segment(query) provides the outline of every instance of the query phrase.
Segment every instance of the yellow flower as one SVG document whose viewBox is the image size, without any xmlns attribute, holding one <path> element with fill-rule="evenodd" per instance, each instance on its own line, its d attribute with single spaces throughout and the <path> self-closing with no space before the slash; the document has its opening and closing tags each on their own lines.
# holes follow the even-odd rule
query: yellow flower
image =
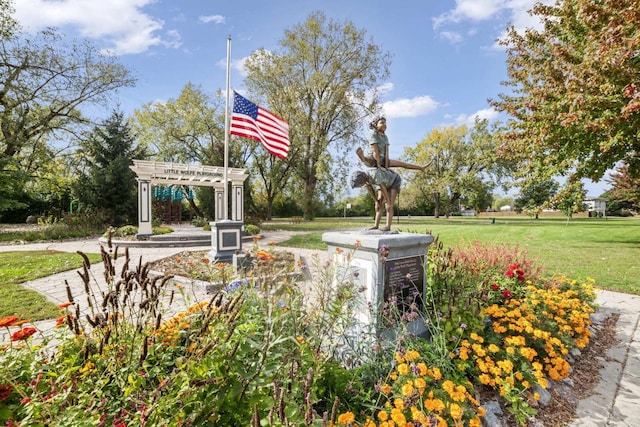
<svg viewBox="0 0 640 427">
<path fill-rule="evenodd" d="M 482 343 L 484 342 L 484 339 L 480 336 L 478 335 L 474 332 L 473 331 L 470 335 L 470 338 L 477 342 Z"/>
<path fill-rule="evenodd" d="M 445 409 L 445 406 L 442 400 L 438 399 L 434 399 L 430 398 L 431 399 L 425 399 L 424 404 L 425 409 L 426 409 L 431 412 L 435 412 L 440 413 Z"/>
<path fill-rule="evenodd" d="M 399 374 L 404 375 L 408 375 L 410 371 L 410 367 L 406 363 L 402 363 L 398 365 L 397 369 Z"/>
<path fill-rule="evenodd" d="M 355 422 L 355 417 L 354 413 L 350 412 L 345 412 L 347 413 L 340 414 L 337 419 L 338 423 L 342 424 L 346 424 Z"/>
<path fill-rule="evenodd" d="M 385 384 L 381 386 L 381 392 L 386 395 L 390 393 L 391 391 L 391 386 L 389 384 Z"/>
<path fill-rule="evenodd" d="M 512 372 L 513 368 L 513 363 L 509 360 L 500 360 L 502 361 L 498 361 L 497 364 L 504 372 L 508 373 Z"/>
<path fill-rule="evenodd" d="M 409 350 L 405 355 L 405 360 L 408 362 L 414 361 L 420 357 L 420 353 L 414 350 Z"/>
<path fill-rule="evenodd" d="M 410 382 L 403 385 L 402 390 L 402 392 L 403 396 L 407 397 L 412 395 L 413 394 L 415 390 L 412 384 Z"/>
<path fill-rule="evenodd" d="M 378 412 L 377 416 L 380 421 L 386 421 L 388 418 L 388 414 L 386 411 L 382 410 Z"/>
<path fill-rule="evenodd" d="M 433 367 L 432 371 L 433 373 L 433 378 L 437 380 L 438 380 L 442 379 L 442 375 L 441 372 L 438 367 Z"/>
<path fill-rule="evenodd" d="M 396 409 L 402 410 L 405 409 L 404 400 L 400 398 L 396 398 L 393 403 Z"/>
<path fill-rule="evenodd" d="M 450 380 L 445 380 L 442 384 L 442 389 L 446 391 L 448 394 L 452 393 L 455 387 L 455 384 Z"/>
<path fill-rule="evenodd" d="M 454 403 L 452 403 L 449 408 L 449 413 L 454 420 L 458 420 L 461 419 L 463 414 L 462 409 L 458 404 Z"/>
<path fill-rule="evenodd" d="M 418 372 L 420 376 L 424 376 L 427 375 L 428 371 L 427 365 L 425 363 L 421 362 L 416 365 Z"/>
<path fill-rule="evenodd" d="M 391 417 L 394 422 L 400 426 L 405 426 L 406 422 L 406 418 L 400 409 L 393 408 L 391 412 Z"/>
</svg>

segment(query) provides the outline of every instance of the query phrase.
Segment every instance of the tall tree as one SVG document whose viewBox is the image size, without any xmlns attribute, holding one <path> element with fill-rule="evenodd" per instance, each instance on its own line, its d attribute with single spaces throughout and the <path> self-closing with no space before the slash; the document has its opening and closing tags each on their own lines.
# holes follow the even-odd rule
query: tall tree
<svg viewBox="0 0 640 427">
<path fill-rule="evenodd" d="M 47 30 L 31 38 L 16 34 L 0 39 L 0 167 L 5 178 L 11 181 L 14 188 L 7 197 L 23 194 L 28 181 L 38 179 L 38 172 L 43 160 L 57 156 L 75 143 L 82 126 L 87 126 L 91 124 L 79 111 L 81 107 L 91 104 L 104 105 L 112 92 L 119 88 L 133 85 L 134 81 L 129 75 L 128 71 L 113 58 L 100 55 L 93 46 L 85 42 L 66 45 L 60 36 L 52 30 Z M 21 202 L 9 200 L 1 205 L 9 208 Z"/>
<path fill-rule="evenodd" d="M 358 29 L 350 22 L 339 23 L 329 19 L 321 12 L 314 12 L 307 18 L 306 22 L 286 31 L 284 37 L 280 42 L 281 52 L 257 51 L 246 63 L 248 74 L 246 83 L 253 96 L 268 105 L 270 110 L 287 120 L 290 125 L 290 137 L 292 144 L 287 161 L 293 165 L 295 178 L 301 185 L 300 199 L 305 218 L 311 219 L 314 215 L 314 202 L 319 186 L 336 181 L 336 177 L 343 176 L 346 183 L 347 165 L 346 154 L 352 154 L 362 130 L 363 118 L 375 111 L 377 107 L 376 86 L 389 75 L 390 55 L 366 38 L 366 32 Z"/>
<path fill-rule="evenodd" d="M 132 159 L 144 159 L 146 155 L 144 148 L 137 146 L 129 125 L 126 121 L 122 112 L 115 112 L 99 126 L 96 126 L 83 145 L 80 151 L 86 168 L 80 173 L 81 179 L 77 182 L 76 193 L 83 205 L 102 210 L 108 214 L 112 225 L 120 225 L 124 223 L 131 223 L 135 221 L 137 210 L 137 195 L 136 174 L 129 168 L 133 164 Z"/>
<path fill-rule="evenodd" d="M 18 24 L 12 15 L 15 11 L 12 0 L 0 0 L 0 39 L 7 40 L 11 38 L 18 28 Z"/>
<path fill-rule="evenodd" d="M 628 171 L 628 166 L 624 163 L 614 171 L 607 180 L 612 186 L 607 195 L 611 202 L 615 202 L 618 206 L 638 212 L 640 209 L 640 177 L 632 178 Z"/>
<path fill-rule="evenodd" d="M 556 194 L 559 188 L 559 184 L 553 180 L 530 182 L 528 184 L 521 188 L 519 196 L 515 200 L 515 208 L 519 211 L 525 211 L 528 215 L 533 216 L 537 219 L 544 206 L 549 204 Z"/>
<path fill-rule="evenodd" d="M 550 202 L 551 207 L 564 212 L 567 217 L 567 222 L 571 218 L 573 214 L 584 211 L 585 209 L 583 202 L 586 195 L 586 191 L 582 182 L 578 181 L 573 181 L 575 182 L 568 181 L 553 197 Z"/>
<path fill-rule="evenodd" d="M 502 43 L 507 46 L 508 81 L 504 84 L 513 90 L 508 93 L 499 95 L 499 100 L 489 100 L 497 110 L 512 116 L 502 134 L 502 151 L 505 156 L 520 163 L 519 176 L 525 180 L 545 180 L 555 175 L 568 175 L 571 182 L 584 177 L 597 181 L 619 161 L 627 162 L 631 176 L 640 176 L 640 82 L 637 77 L 640 70 L 640 32 L 638 26 L 640 11 L 637 0 L 605 0 L 599 1 L 563 0 L 551 5 L 536 4 L 531 12 L 545 24 L 540 32 L 529 28 L 523 35 L 511 27 Z"/>
<path fill-rule="evenodd" d="M 406 147 L 402 158 L 414 164 L 430 164 L 425 173 L 412 173 L 409 183 L 415 193 L 420 192 L 419 198 L 432 199 L 434 204 L 434 216 L 438 217 L 443 213 L 448 216 L 461 200 L 469 201 L 478 208 L 490 203 L 490 193 L 503 172 L 502 163 L 496 160 L 496 147 L 486 120 L 477 120 L 473 128 L 469 130 L 466 126 L 450 127 L 435 129 L 428 134 L 425 139 L 413 147 Z"/>
</svg>

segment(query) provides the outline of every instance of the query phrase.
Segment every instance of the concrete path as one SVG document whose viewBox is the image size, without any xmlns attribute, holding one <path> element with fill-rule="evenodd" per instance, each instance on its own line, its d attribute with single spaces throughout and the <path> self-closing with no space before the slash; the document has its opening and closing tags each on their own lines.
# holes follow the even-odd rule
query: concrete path
<svg viewBox="0 0 640 427">
<path fill-rule="evenodd" d="M 640 315 L 640 296 L 599 290 L 597 300 L 600 305 L 599 314 L 620 313 L 617 325 L 617 343 L 599 358 L 602 367 L 600 371 L 600 382 L 593 391 L 592 395 L 580 401 L 577 410 L 577 417 L 569 427 L 603 427 L 607 426 L 636 427 L 640 426 L 640 333 L 639 329 Z M 65 285 L 66 280 L 69 284 L 74 295 L 81 296 L 85 294 L 82 283 L 76 269 L 25 283 L 24 286 L 42 293 L 51 301 L 58 304 L 68 301 Z M 100 253 L 100 243 L 96 240 L 77 240 L 73 241 L 41 243 L 18 245 L 0 245 L 0 252 L 20 250 L 38 250 L 47 249 L 68 252 Z M 210 243 L 201 246 L 187 247 L 144 247 L 128 248 L 132 265 L 136 265 L 142 257 L 142 263 L 165 258 L 185 250 L 210 250 Z M 286 248 L 298 258 L 302 257 L 310 263 L 312 258 L 321 263 L 327 260 L 327 254 L 316 251 L 293 248 Z M 277 243 L 287 240 L 293 233 L 285 232 L 268 232 L 256 243 L 262 248 L 267 247 L 271 241 Z M 102 264 L 95 264 L 91 269 L 94 279 L 99 283 L 104 271 Z M 203 288 L 194 287 L 191 294 L 194 299 L 208 299 Z M 45 332 L 53 328 L 56 321 L 36 322 L 39 329 Z M 122 267 L 123 256 L 119 256 L 116 272 Z M 0 333 L 0 342 L 7 338 Z M 244 243 L 245 249 L 254 243 Z M 118 253 L 123 254 L 122 247 Z"/>
</svg>

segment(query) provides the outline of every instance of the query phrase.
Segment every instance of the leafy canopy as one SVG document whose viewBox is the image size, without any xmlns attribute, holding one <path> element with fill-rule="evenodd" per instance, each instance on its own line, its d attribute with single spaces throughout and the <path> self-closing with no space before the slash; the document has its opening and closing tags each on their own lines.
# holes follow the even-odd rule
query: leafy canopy
<svg viewBox="0 0 640 427">
<path fill-rule="evenodd" d="M 353 156 L 353 151 L 357 143 L 364 118 L 376 111 L 377 103 L 375 89 L 389 74 L 390 55 L 366 38 L 365 31 L 358 29 L 350 22 L 340 23 L 329 19 L 321 12 L 313 12 L 304 23 L 284 32 L 280 52 L 269 52 L 263 49 L 254 53 L 245 64 L 248 72 L 246 83 L 253 97 L 264 102 L 274 112 L 289 122 L 291 147 L 287 161 L 293 164 L 293 174 L 297 185 L 301 187 L 300 198 L 305 217 L 313 218 L 313 202 L 321 188 L 330 188 L 338 182 L 345 186 L 346 180 L 337 180 L 336 176 L 346 176 L 347 169 L 346 155 Z"/>
<path fill-rule="evenodd" d="M 636 0 L 606 0 L 600 1 L 564 0 L 552 5 L 537 4 L 531 12 L 545 24 L 542 31 L 530 29 L 520 35 L 512 26 L 502 43 L 507 46 L 508 81 L 504 83 L 513 92 L 500 94 L 498 100 L 489 100 L 497 110 L 508 113 L 511 117 L 502 133 L 501 149 L 504 156 L 520 163 L 519 176 L 525 180 L 546 179 L 557 174 L 570 175 L 571 179 L 588 178 L 597 181 L 620 160 L 629 164 L 629 173 L 636 176 L 640 174 L 640 83 L 637 76 L 640 69 L 640 33 L 637 26 L 640 21 L 640 9 Z"/>
</svg>

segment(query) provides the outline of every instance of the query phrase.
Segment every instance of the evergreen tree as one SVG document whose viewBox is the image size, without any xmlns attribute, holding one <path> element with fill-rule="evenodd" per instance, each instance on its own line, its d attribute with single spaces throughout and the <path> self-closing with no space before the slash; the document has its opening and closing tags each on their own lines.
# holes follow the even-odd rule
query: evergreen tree
<svg viewBox="0 0 640 427">
<path fill-rule="evenodd" d="M 122 112 L 114 111 L 111 116 L 100 125 L 95 127 L 87 140 L 83 142 L 81 152 L 84 169 L 80 174 L 81 178 L 78 182 L 76 190 L 80 203 L 88 208 L 103 210 L 108 216 L 112 225 L 120 225 L 134 222 L 137 214 L 137 193 L 136 174 L 129 168 L 133 164 L 132 159 L 145 159 L 147 150 L 137 145 L 128 123 L 125 119 Z"/>
</svg>

